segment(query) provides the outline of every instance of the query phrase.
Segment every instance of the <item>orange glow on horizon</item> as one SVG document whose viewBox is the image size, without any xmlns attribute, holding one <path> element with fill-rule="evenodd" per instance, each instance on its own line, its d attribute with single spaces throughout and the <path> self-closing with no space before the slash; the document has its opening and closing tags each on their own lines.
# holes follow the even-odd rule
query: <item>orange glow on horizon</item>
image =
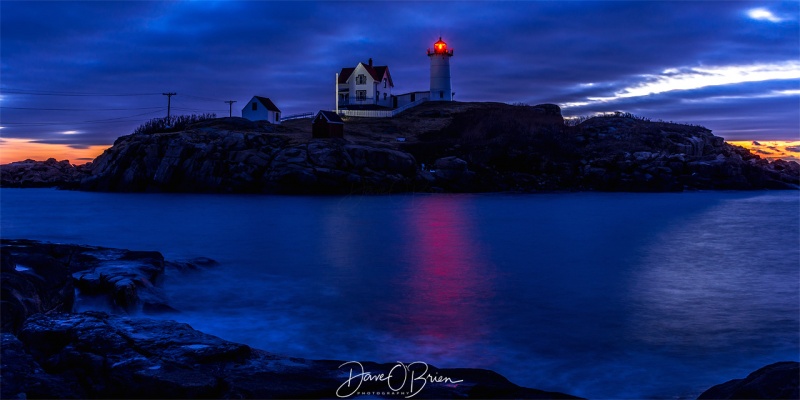
<svg viewBox="0 0 800 400">
<path fill-rule="evenodd" d="M 743 147 L 762 158 L 770 160 L 770 161 L 780 159 L 787 161 L 795 161 L 800 162 L 800 141 L 781 141 L 759 140 L 749 140 L 745 141 L 725 141 L 730 144 Z"/>
<path fill-rule="evenodd" d="M 80 149 L 73 148 L 66 145 L 56 144 L 35 143 L 24 139 L 18 139 L 4 138 L 0 140 L 0 164 L 4 164 L 31 159 L 38 161 L 44 161 L 52 157 L 58 161 L 69 160 L 71 164 L 79 165 L 92 161 L 111 145 L 97 145 L 86 148 Z"/>
</svg>

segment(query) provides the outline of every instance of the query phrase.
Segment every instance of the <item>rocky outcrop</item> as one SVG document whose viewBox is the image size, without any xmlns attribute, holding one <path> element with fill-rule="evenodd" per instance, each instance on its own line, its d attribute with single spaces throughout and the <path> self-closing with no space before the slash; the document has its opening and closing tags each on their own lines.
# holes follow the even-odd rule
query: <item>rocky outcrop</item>
<svg viewBox="0 0 800 400">
<path fill-rule="evenodd" d="M 3 263 L 0 278 L 2 282 L 2 331 L 15 333 L 28 317 L 36 313 L 69 312 L 82 306 L 76 303 L 75 292 L 76 288 L 84 301 L 91 299 L 112 311 L 128 313 L 141 311 L 154 312 L 173 310 L 166 304 L 165 295 L 158 286 L 164 271 L 164 258 L 159 252 L 133 251 L 90 246 L 44 243 L 36 241 L 1 239 L 0 244 L 0 259 Z"/>
<path fill-rule="evenodd" d="M 3 332 L 16 332 L 28 316 L 38 313 L 57 312 L 68 312 L 72 310 L 75 299 L 75 289 L 68 265 L 74 253 L 72 249 L 58 246 L 51 248 L 41 245 L 37 242 L 1 240 L 0 245 L 0 263 L 3 267 L 0 271 L 0 320 Z M 27 251 L 35 247 L 35 251 Z"/>
<path fill-rule="evenodd" d="M 58 161 L 53 158 L 43 161 L 36 161 L 29 159 L 22 161 L 0 165 L 0 186 L 5 187 L 52 187 L 56 186 L 65 187 L 72 187 L 84 177 L 88 176 L 91 163 L 84 165 L 73 165 L 67 160 Z"/>
<path fill-rule="evenodd" d="M 573 129 L 574 138 L 580 145 L 581 153 L 579 186 L 602 190 L 625 191 L 678 191 L 686 189 L 796 189 L 800 183 L 800 164 L 780 160 L 769 162 L 743 148 L 728 144 L 705 128 L 671 123 L 642 121 L 634 118 L 612 117 L 598 117 L 586 121 Z"/>
<path fill-rule="evenodd" d="M 200 126 L 183 132 L 151 135 L 140 134 L 121 137 L 93 163 L 91 176 L 81 181 L 80 188 L 87 190 L 117 191 L 239 192 L 250 193 L 349 193 L 406 191 L 412 189 L 416 173 L 416 162 L 410 154 L 388 148 L 360 145 L 344 140 L 317 139 L 295 144 L 285 136 L 267 131 L 255 131 L 241 132 L 225 130 L 218 126 Z"/>
<path fill-rule="evenodd" d="M 466 186 L 461 176 L 447 173 L 434 175 L 436 181 L 431 184 L 453 191 L 519 191 L 526 192 L 542 190 L 665 191 L 676 191 L 702 189 L 797 189 L 800 184 L 800 163 L 781 161 L 769 162 L 743 148 L 730 145 L 703 127 L 662 122 L 652 122 L 629 116 L 595 117 L 573 127 L 558 123 L 553 115 L 544 116 L 533 107 L 496 107 L 491 112 L 483 113 L 472 110 L 455 115 L 451 124 L 440 131 L 419 135 L 419 142 L 401 145 L 422 163 L 428 164 L 456 158 L 467 162 L 456 169 L 473 172 Z M 461 180 L 461 185 L 451 184 Z"/>
<path fill-rule="evenodd" d="M 3 186 L 56 185 L 87 190 L 136 192 L 301 193 L 385 193 L 415 191 L 444 191 L 453 192 L 587 190 L 616 191 L 675 191 L 705 189 L 798 189 L 800 185 L 800 164 L 781 160 L 770 162 L 740 147 L 733 147 L 704 127 L 662 122 L 652 122 L 624 114 L 589 119 L 576 126 L 565 125 L 558 106 L 550 104 L 532 106 L 491 103 L 430 103 L 424 103 L 390 120 L 364 118 L 347 120 L 345 139 L 312 139 L 298 127 L 254 123 L 240 118 L 224 118 L 199 122 L 180 132 L 130 135 L 121 137 L 88 167 L 73 167 L 80 172 L 60 173 L 58 178 L 29 177 L 19 172 L 5 174 L 12 164 L 4 166 Z"/>
<path fill-rule="evenodd" d="M 779 362 L 761 368 L 742 379 L 736 379 L 714 386 L 701 394 L 697 399 L 800 399 L 800 362 Z"/>
<path fill-rule="evenodd" d="M 388 374 L 398 364 L 354 363 L 343 366 L 344 361 L 318 361 L 281 356 L 223 340 L 192 329 L 189 325 L 170 321 L 114 316 L 98 312 L 87 312 L 76 314 L 38 314 L 29 318 L 19 333 L 18 340 L 10 335 L 3 335 L 2 360 L 2 398 L 43 397 L 128 398 L 334 398 L 337 393 L 344 396 L 354 392 L 360 380 L 351 381 L 352 386 L 340 389 L 347 381 L 352 367 L 355 374 L 366 372 Z M 518 387 L 493 371 L 468 369 L 440 369 L 430 366 L 425 376 L 419 364 L 415 376 L 448 377 L 462 382 L 455 384 L 428 381 L 423 388 L 420 380 L 416 380 L 414 391 L 421 389 L 415 398 L 576 398 L 568 395 Z M 378 397 L 397 398 L 397 392 L 410 393 L 411 376 L 404 385 L 399 375 L 404 368 L 394 369 L 393 391 L 385 382 L 371 381 L 360 383 L 359 393 L 379 392 Z"/>
</svg>

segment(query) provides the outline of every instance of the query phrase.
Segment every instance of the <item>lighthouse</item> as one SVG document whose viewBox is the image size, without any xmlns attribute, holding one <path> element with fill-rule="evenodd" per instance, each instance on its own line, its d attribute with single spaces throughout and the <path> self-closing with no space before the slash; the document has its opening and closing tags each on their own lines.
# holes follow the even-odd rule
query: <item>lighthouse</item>
<svg viewBox="0 0 800 400">
<path fill-rule="evenodd" d="M 447 45 L 440 36 L 439 39 L 435 44 L 432 52 L 429 48 L 427 52 L 430 59 L 430 101 L 452 101 L 453 96 L 451 84 L 450 67 L 450 59 L 453 55 L 453 50 L 447 50 Z"/>
</svg>

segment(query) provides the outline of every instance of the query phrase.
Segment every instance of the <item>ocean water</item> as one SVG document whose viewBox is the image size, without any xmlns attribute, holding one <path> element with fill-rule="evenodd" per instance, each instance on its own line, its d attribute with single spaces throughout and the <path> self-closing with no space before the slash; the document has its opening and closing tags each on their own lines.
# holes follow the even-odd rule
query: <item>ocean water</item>
<svg viewBox="0 0 800 400">
<path fill-rule="evenodd" d="M 739 378 L 768 363 L 800 359 L 800 195 L 796 192 L 710 192 L 655 194 L 617 194 L 595 193 L 525 195 L 490 194 L 302 197 L 288 196 L 87 193 L 44 189 L 0 189 L 0 236 L 158 251 L 170 260 L 204 256 L 219 260 L 220 266 L 192 273 L 169 272 L 164 284 L 172 305 L 182 312 L 159 317 L 186 322 L 202 331 L 276 353 L 318 359 L 423 362 L 440 367 L 492 368 L 519 385 L 595 398 L 693 398 L 712 385 Z"/>
</svg>

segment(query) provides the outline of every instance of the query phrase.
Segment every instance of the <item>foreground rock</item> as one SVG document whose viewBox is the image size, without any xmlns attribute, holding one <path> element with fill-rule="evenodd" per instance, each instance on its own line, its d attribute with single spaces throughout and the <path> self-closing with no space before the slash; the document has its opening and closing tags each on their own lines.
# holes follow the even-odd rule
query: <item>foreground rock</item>
<svg viewBox="0 0 800 400">
<path fill-rule="evenodd" d="M 5 239 L 0 241 L 2 293 L 1 398 L 248 398 L 327 397 L 344 396 L 376 392 L 395 398 L 397 392 L 416 393 L 418 398 L 491 397 L 533 398 L 575 398 L 567 395 L 519 387 L 492 371 L 469 369 L 441 369 L 420 365 L 409 367 L 407 384 L 401 389 L 400 371 L 406 371 L 404 365 L 351 362 L 343 367 L 344 361 L 316 361 L 280 356 L 208 335 L 178 322 L 126 317 L 130 313 L 170 310 L 158 285 L 166 266 L 180 272 L 187 272 L 216 265 L 216 261 L 206 258 L 165 262 L 160 253 Z M 391 389 L 385 381 L 353 379 L 346 385 L 352 367 L 356 377 L 363 371 L 377 375 L 395 373 Z M 91 305 L 123 315 L 113 315 L 100 311 L 72 312 L 88 297 L 100 298 Z"/>
<path fill-rule="evenodd" d="M 384 382 L 365 382 L 356 390 L 359 380 L 354 380 L 351 387 L 345 386 L 352 367 L 357 375 L 361 370 L 387 374 L 397 364 L 355 363 L 341 367 L 344 361 L 315 361 L 281 356 L 223 340 L 192 329 L 189 325 L 168 321 L 112 316 L 97 311 L 77 314 L 37 314 L 28 319 L 16 338 L 9 334 L 3 334 L 2 398 L 40 397 L 165 398 L 330 398 L 356 393 L 382 392 L 378 397 L 397 397 Z M 416 381 L 415 391 L 421 388 L 415 398 L 461 398 L 465 397 L 496 398 L 576 398 L 565 394 L 522 388 L 491 371 L 468 369 L 439 369 L 430 366 L 425 377 L 446 377 L 464 382 L 456 383 L 427 382 L 423 388 L 420 380 Z M 400 392 L 410 392 L 410 380 L 400 390 L 402 378 L 391 383 Z M 403 368 L 398 368 L 393 374 L 398 377 Z M 419 377 L 423 370 L 414 369 Z"/>
<path fill-rule="evenodd" d="M 157 286 L 164 273 L 164 259 L 160 253 L 63 244 L 42 243 L 37 241 L 0 239 L 0 250 L 2 290 L 1 303 L 3 332 L 16 332 L 27 318 L 33 314 L 55 312 L 71 312 L 75 306 L 75 289 L 79 290 L 82 300 L 95 300 L 104 309 L 121 312 L 172 310 L 166 303 L 164 294 Z"/>
<path fill-rule="evenodd" d="M 750 374 L 746 378 L 733 380 L 714 386 L 700 395 L 698 399 L 800 399 L 800 362 L 779 362 L 764 367 Z"/>
<path fill-rule="evenodd" d="M 80 180 L 89 175 L 90 165 L 73 165 L 67 160 L 58 161 L 53 158 L 43 161 L 36 161 L 29 159 L 4 165 L 0 165 L 0 186 L 5 187 L 74 187 Z"/>
</svg>

